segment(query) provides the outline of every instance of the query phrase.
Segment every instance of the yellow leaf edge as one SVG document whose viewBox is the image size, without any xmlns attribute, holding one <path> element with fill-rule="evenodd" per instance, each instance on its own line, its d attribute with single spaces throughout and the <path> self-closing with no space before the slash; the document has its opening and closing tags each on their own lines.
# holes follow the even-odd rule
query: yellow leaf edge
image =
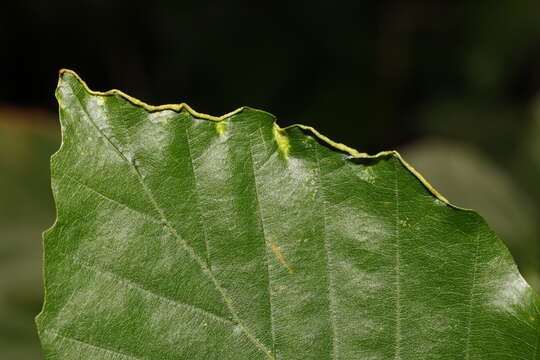
<svg viewBox="0 0 540 360">
<path fill-rule="evenodd" d="M 397 158 L 406 169 L 416 177 L 433 196 L 445 204 L 455 209 L 465 211 L 477 212 L 473 210 L 460 207 L 451 203 L 440 193 L 411 165 L 395 150 L 383 151 L 373 155 L 361 152 L 344 144 L 336 142 L 322 134 L 313 127 L 300 124 L 294 124 L 281 129 L 277 123 L 274 115 L 263 110 L 253 109 L 270 115 L 274 120 L 274 126 L 280 132 L 292 128 L 299 128 L 308 131 L 324 143 L 337 150 L 348 154 L 351 158 L 360 159 L 373 159 L 375 160 L 390 156 Z M 92 95 L 105 96 L 117 95 L 125 99 L 133 104 L 141 107 L 150 112 L 154 112 L 166 110 L 171 110 L 177 112 L 184 110 L 188 111 L 193 117 L 219 122 L 241 112 L 248 107 L 243 106 L 221 116 L 213 116 L 193 110 L 187 103 L 173 104 L 168 104 L 156 106 L 148 104 L 117 89 L 112 89 L 104 92 L 91 90 L 86 82 L 73 70 L 63 68 L 59 72 L 58 85 L 59 87 L 63 74 L 68 73 L 76 78 L 87 92 Z"/>
</svg>

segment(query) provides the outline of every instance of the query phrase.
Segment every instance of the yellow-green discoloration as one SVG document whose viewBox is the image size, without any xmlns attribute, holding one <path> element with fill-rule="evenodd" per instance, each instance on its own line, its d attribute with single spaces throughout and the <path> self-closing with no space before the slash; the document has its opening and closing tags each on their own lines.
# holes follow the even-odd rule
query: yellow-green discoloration
<svg viewBox="0 0 540 360">
<path fill-rule="evenodd" d="M 285 158 L 288 158 L 289 154 L 290 146 L 289 140 L 285 133 L 284 134 L 284 129 L 282 129 L 275 123 L 274 122 L 273 130 L 273 134 L 276 141 L 279 149 Z"/>
<path fill-rule="evenodd" d="M 284 256 L 282 255 L 280 247 L 275 244 L 271 239 L 267 239 L 267 241 L 272 251 L 280 263 L 284 266 L 285 266 L 289 274 L 293 274 L 294 273 L 293 269 L 289 266 Z"/>
<path fill-rule="evenodd" d="M 223 136 L 225 134 L 226 130 L 226 126 L 224 121 L 219 121 L 218 123 L 217 121 L 215 125 L 217 133 L 219 136 Z"/>
</svg>

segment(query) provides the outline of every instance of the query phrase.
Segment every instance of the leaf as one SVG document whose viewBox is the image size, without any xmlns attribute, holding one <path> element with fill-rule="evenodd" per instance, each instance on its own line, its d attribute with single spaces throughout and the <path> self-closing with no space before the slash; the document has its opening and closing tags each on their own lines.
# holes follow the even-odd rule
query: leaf
<svg viewBox="0 0 540 360">
<path fill-rule="evenodd" d="M 271 114 L 245 107 L 219 118 L 199 114 L 183 104 L 152 107 L 115 90 L 105 93 L 93 92 L 71 71 L 63 71 L 57 92 L 64 142 L 52 161 L 52 184 L 58 210 L 57 223 L 45 234 L 46 303 L 37 321 L 46 359 L 504 359 L 536 359 L 538 350 L 539 297 L 522 278 L 506 248 L 477 213 L 450 206 L 395 151 L 369 156 L 333 142 L 308 127 L 298 125 L 280 129 Z"/>
</svg>

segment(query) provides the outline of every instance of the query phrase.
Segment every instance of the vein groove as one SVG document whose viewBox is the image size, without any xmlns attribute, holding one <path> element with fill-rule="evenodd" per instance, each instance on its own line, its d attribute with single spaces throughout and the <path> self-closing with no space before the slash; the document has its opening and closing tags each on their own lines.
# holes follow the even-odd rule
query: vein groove
<svg viewBox="0 0 540 360">
<path fill-rule="evenodd" d="M 329 315 L 332 333 L 332 349 L 330 355 L 332 359 L 338 359 L 339 355 L 339 351 L 337 339 L 337 329 L 335 315 L 335 297 L 334 280 L 332 274 L 333 265 L 331 254 L 331 248 L 327 237 L 326 228 L 326 201 L 324 193 L 324 183 L 322 179 L 322 171 L 318 152 L 318 148 L 316 148 L 315 153 L 317 164 L 319 183 L 319 187 L 321 195 L 323 236 L 325 251 L 327 268 L 328 278 L 327 288 L 329 309 Z"/>
<path fill-rule="evenodd" d="M 395 253 L 395 278 L 396 298 L 395 321 L 396 325 L 395 334 L 395 352 L 394 359 L 397 360 L 401 359 L 401 343 L 402 339 L 401 318 L 401 265 L 400 232 L 399 228 L 400 224 L 399 222 L 400 216 L 399 189 L 398 169 L 396 161 L 394 161 L 395 184 L 394 188 L 395 202 L 396 203 L 395 210 L 395 246 L 396 250 Z"/>
<path fill-rule="evenodd" d="M 266 232 L 263 220 L 261 208 L 260 206 L 258 189 L 256 173 L 255 172 L 255 166 L 252 152 L 251 147 L 251 139 L 249 139 L 248 149 L 251 166 L 252 173 L 253 177 L 255 194 L 259 221 L 263 233 L 264 241 L 264 250 L 266 266 L 267 274 L 267 283 L 269 304 L 270 314 L 270 325 L 272 340 L 272 353 L 275 354 L 275 338 L 274 319 L 272 301 L 270 270 L 268 255 L 268 251 L 266 243 Z"/>
<path fill-rule="evenodd" d="M 465 358 L 466 360 L 470 359 L 470 343 L 472 323 L 473 305 L 475 291 L 475 287 L 477 274 L 477 268 L 479 248 L 479 234 L 477 234 L 475 244 L 476 244 L 475 249 L 473 260 L 473 270 L 471 278 L 471 285 L 468 304 L 467 319 L 467 333 L 465 347 Z"/>
<path fill-rule="evenodd" d="M 204 219 L 202 217 L 203 212 L 201 210 L 200 198 L 199 193 L 199 188 L 197 184 L 197 175 L 196 175 L 194 162 L 192 154 L 190 138 L 188 125 L 185 130 L 187 147 L 191 168 L 193 176 L 195 195 L 196 206 L 199 217 L 199 222 L 203 231 L 204 238 L 206 250 L 206 260 L 209 265 L 210 263 L 210 253 L 208 233 Z"/>
<path fill-rule="evenodd" d="M 540 331 L 537 331 L 537 339 L 535 349 L 533 356 L 533 360 L 535 360 L 539 357 L 538 356 L 540 345 Z"/>
<path fill-rule="evenodd" d="M 539 352 L 540 348 L 540 319 L 538 319 L 539 310 L 538 308 L 538 304 L 536 301 L 534 304 L 535 311 L 534 314 L 536 326 L 535 330 L 537 335 L 536 340 L 535 349 L 533 355 L 533 359 L 531 360 L 536 360 L 538 357 Z"/>
</svg>

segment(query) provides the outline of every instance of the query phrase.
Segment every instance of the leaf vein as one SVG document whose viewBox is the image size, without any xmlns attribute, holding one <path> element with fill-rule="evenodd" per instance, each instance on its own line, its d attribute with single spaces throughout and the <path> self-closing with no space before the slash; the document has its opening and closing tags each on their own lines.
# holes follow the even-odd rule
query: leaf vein
<svg viewBox="0 0 540 360">
<path fill-rule="evenodd" d="M 395 180 L 394 182 L 395 210 L 395 281 L 396 292 L 395 319 L 396 328 L 395 329 L 395 353 L 394 358 L 397 360 L 401 359 L 401 343 L 402 339 L 401 318 L 402 314 L 401 303 L 401 249 L 400 232 L 399 228 L 400 224 L 400 203 L 398 166 L 396 161 L 393 161 Z"/>
<path fill-rule="evenodd" d="M 259 222 L 263 233 L 264 241 L 264 250 L 266 266 L 267 274 L 267 288 L 269 305 L 270 315 L 270 320 L 269 318 L 272 341 L 272 352 L 275 357 L 275 337 L 274 320 L 274 316 L 272 302 L 271 282 L 270 273 L 270 266 L 268 256 L 268 251 L 266 243 L 266 232 L 262 215 L 262 211 L 260 206 L 258 189 L 257 180 L 255 169 L 255 165 L 251 148 L 251 137 L 249 141 L 248 151 L 251 164 L 251 170 L 253 178 L 256 202 Z"/>
<path fill-rule="evenodd" d="M 322 171 L 319 157 L 318 148 L 316 148 L 315 153 L 318 171 L 317 172 L 319 180 L 319 186 L 321 194 L 321 205 L 322 209 L 321 213 L 322 219 L 322 235 L 324 243 L 328 276 L 327 283 L 329 313 L 332 335 L 332 349 L 330 355 L 332 359 L 337 359 L 339 356 L 339 351 L 337 339 L 337 329 L 335 315 L 335 297 L 334 280 L 332 275 L 333 265 L 331 254 L 331 247 L 328 239 L 326 226 L 327 227 L 326 219 L 327 215 L 327 206 L 324 189 L 324 183 L 322 177 Z"/>
<path fill-rule="evenodd" d="M 65 335 L 60 333 L 54 329 L 48 329 L 43 332 L 52 334 L 55 336 L 60 338 L 71 342 L 76 344 L 91 348 L 104 352 L 120 356 L 126 359 L 143 360 L 145 359 L 137 357 L 119 351 L 101 346 L 77 339 L 71 336 Z"/>
<path fill-rule="evenodd" d="M 538 303 L 534 302 L 535 313 L 534 317 L 535 317 L 536 328 L 535 329 L 537 334 L 535 348 L 533 355 L 533 360 L 536 360 L 538 357 L 540 346 L 540 323 L 538 317 L 538 312 L 539 314 L 538 307 Z"/>
<path fill-rule="evenodd" d="M 229 325 L 237 325 L 230 320 L 219 315 L 194 305 L 174 300 L 160 294 L 154 292 L 124 277 L 112 272 L 103 270 L 88 264 L 76 257 L 72 257 L 72 259 L 75 263 L 92 271 L 99 275 L 111 278 L 123 284 L 128 287 L 133 288 L 141 292 L 152 296 L 170 304 L 204 315 L 209 318 Z"/>
<path fill-rule="evenodd" d="M 200 200 L 199 189 L 195 167 L 194 160 L 192 154 L 191 144 L 189 130 L 189 126 L 187 125 L 185 130 L 188 155 L 193 176 L 196 207 L 199 217 L 200 222 L 202 230 L 206 249 L 206 260 L 209 265 L 210 263 L 210 251 L 208 233 L 204 219 L 202 214 Z"/>
<path fill-rule="evenodd" d="M 150 220 L 155 223 L 162 224 L 162 221 L 158 218 L 145 213 L 130 206 L 120 201 L 110 197 L 101 192 L 94 188 L 80 181 L 74 177 L 65 173 L 63 176 L 64 177 L 78 184 L 102 198 L 108 201 L 112 202 L 140 215 L 146 219 Z"/>
<path fill-rule="evenodd" d="M 477 234 L 475 244 L 475 250 L 473 258 L 473 269 L 471 279 L 471 284 L 468 302 L 467 319 L 467 332 L 465 346 L 465 359 L 468 360 L 470 357 L 470 344 L 472 329 L 472 324 L 473 304 L 474 300 L 476 283 L 477 273 L 477 268 L 480 238 L 479 239 L 480 234 Z"/>
</svg>

